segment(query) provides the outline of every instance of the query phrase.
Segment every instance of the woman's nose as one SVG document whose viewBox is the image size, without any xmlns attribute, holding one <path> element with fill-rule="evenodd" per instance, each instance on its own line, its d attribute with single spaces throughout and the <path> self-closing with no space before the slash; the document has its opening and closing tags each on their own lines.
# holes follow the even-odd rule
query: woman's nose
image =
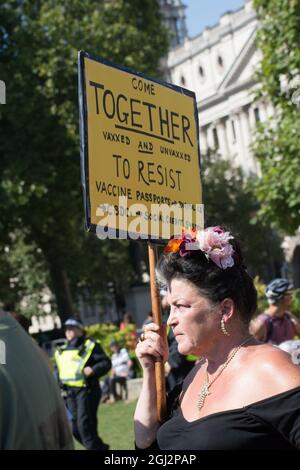
<svg viewBox="0 0 300 470">
<path fill-rule="evenodd" d="M 176 323 L 178 322 L 178 321 L 175 314 L 175 309 L 172 305 L 170 308 L 169 316 L 167 321 L 167 325 L 171 326 Z"/>
</svg>

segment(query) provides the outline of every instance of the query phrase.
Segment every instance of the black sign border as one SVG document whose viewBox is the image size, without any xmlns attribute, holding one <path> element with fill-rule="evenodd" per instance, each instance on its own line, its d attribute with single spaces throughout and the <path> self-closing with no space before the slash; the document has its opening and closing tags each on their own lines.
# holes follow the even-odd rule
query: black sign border
<svg viewBox="0 0 300 470">
<path fill-rule="evenodd" d="M 78 90 L 79 112 L 80 155 L 81 173 L 81 182 L 82 186 L 85 216 L 85 227 L 88 232 L 96 233 L 97 225 L 91 223 L 91 210 L 89 186 L 89 171 L 88 158 L 89 160 L 88 145 L 87 102 L 86 92 L 85 71 L 85 64 L 84 59 L 87 58 L 94 61 L 136 76 L 158 84 L 177 92 L 193 98 L 194 106 L 194 116 L 196 124 L 197 133 L 196 133 L 200 187 L 200 199 L 203 198 L 203 190 L 200 171 L 201 167 L 201 163 L 199 141 L 199 120 L 197 106 L 196 96 L 194 92 L 185 88 L 148 76 L 143 73 L 133 70 L 125 66 L 116 64 L 111 61 L 84 51 L 78 51 Z M 167 240 L 160 238 L 152 238 L 148 237 L 140 237 L 136 240 L 148 241 L 152 243 L 163 243 Z M 116 235 L 116 239 L 132 239 L 126 231 L 126 235 L 118 229 L 113 229 Z"/>
</svg>

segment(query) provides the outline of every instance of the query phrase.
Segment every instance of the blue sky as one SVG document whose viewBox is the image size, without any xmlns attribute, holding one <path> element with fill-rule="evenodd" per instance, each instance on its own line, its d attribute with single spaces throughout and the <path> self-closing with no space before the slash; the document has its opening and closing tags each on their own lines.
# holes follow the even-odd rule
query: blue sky
<svg viewBox="0 0 300 470">
<path fill-rule="evenodd" d="M 219 19 L 222 14 L 229 10 L 234 10 L 238 9 L 244 5 L 245 0 L 183 0 L 183 3 L 187 6 L 186 11 L 186 17 L 189 36 L 190 37 L 196 36 L 198 34 L 207 26 L 212 26 L 217 23 Z"/>
</svg>

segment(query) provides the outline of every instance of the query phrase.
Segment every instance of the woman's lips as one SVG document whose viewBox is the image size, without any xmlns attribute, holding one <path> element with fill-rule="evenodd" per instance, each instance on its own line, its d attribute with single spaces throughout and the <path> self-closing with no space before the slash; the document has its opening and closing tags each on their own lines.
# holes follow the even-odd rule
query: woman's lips
<svg viewBox="0 0 300 470">
<path fill-rule="evenodd" d="M 177 333 L 175 334 L 174 335 L 176 339 L 184 334 L 180 333 Z"/>
</svg>

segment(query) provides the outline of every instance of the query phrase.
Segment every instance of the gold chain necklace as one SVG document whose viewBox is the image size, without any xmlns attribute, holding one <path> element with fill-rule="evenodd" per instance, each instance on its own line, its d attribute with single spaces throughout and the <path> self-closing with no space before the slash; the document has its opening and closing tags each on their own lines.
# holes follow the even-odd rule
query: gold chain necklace
<svg viewBox="0 0 300 470">
<path fill-rule="evenodd" d="M 206 367 L 206 377 L 205 382 L 202 388 L 199 393 L 198 392 L 199 397 L 197 401 L 197 406 L 200 411 L 204 404 L 206 397 L 210 394 L 209 389 L 210 387 L 217 379 L 242 346 L 249 341 L 253 337 L 247 337 L 241 344 L 235 348 L 224 364 L 222 366 L 217 374 L 210 383 L 209 379 L 208 372 Z"/>
</svg>

